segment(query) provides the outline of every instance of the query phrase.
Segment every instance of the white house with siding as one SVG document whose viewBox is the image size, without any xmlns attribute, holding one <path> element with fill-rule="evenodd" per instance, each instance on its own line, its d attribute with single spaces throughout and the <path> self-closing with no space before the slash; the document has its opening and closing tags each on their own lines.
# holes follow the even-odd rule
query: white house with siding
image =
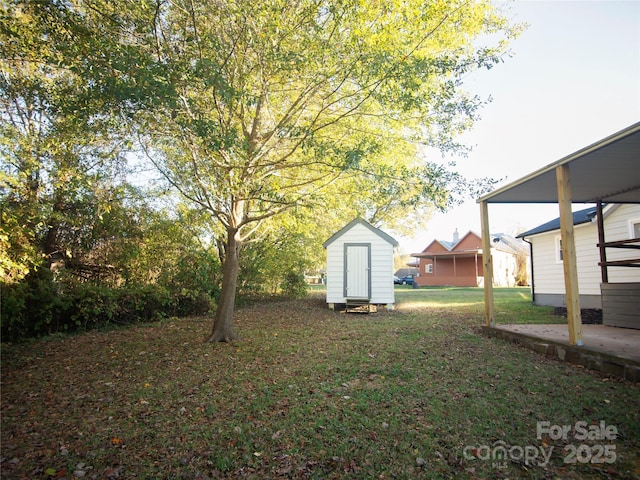
<svg viewBox="0 0 640 480">
<path fill-rule="evenodd" d="M 560 223 L 558 218 L 523 233 L 517 236 L 531 244 L 531 254 L 533 301 L 535 305 L 566 306 L 566 300 L 560 236 Z M 587 209 L 573 212 L 575 242 L 580 302 L 581 308 L 602 309 L 601 293 L 601 276 L 598 233 L 595 206 Z M 640 238 L 640 204 L 609 204 L 603 208 L 604 228 L 606 242 L 612 242 Z M 608 271 L 609 283 L 640 283 L 640 268 L 619 267 L 609 266 Z M 624 260 L 629 258 L 629 253 L 623 249 L 609 249 L 607 253 L 607 261 Z"/>
<path fill-rule="evenodd" d="M 327 254 L 326 276 L 327 302 L 332 310 L 338 305 L 352 306 L 365 305 L 386 305 L 390 310 L 395 302 L 393 279 L 394 266 L 393 253 L 398 242 L 387 234 L 360 218 L 356 218 L 336 233 L 323 244 Z"/>
</svg>

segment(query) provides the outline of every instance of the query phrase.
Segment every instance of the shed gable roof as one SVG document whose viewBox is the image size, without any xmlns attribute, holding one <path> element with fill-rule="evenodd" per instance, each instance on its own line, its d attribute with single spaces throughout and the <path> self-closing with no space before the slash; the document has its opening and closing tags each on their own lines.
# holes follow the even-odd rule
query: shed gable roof
<svg viewBox="0 0 640 480">
<path fill-rule="evenodd" d="M 395 247 L 398 246 L 398 242 L 392 237 L 387 234 L 381 230 L 371 225 L 371 224 L 359 217 L 357 217 L 333 235 L 327 240 L 322 244 L 325 249 L 332 243 L 352 228 L 357 225 L 361 225 L 365 227 L 378 236 Z"/>
</svg>

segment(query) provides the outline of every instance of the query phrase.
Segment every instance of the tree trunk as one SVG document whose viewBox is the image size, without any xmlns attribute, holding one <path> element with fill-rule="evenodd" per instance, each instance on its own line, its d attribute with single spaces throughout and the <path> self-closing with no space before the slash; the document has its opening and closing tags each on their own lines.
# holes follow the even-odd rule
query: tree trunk
<svg viewBox="0 0 640 480">
<path fill-rule="evenodd" d="M 217 308 L 211 335 L 208 340 L 211 342 L 229 342 L 237 339 L 233 331 L 233 316 L 237 283 L 239 268 L 239 259 L 240 243 L 237 237 L 237 230 L 229 228 L 227 232 L 227 241 L 226 250 L 223 262 L 223 276 L 222 287 L 219 302 Z"/>
</svg>

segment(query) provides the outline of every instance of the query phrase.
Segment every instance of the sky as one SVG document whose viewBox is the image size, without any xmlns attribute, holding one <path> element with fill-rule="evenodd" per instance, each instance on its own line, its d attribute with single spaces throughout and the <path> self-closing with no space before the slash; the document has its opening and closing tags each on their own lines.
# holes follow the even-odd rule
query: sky
<svg viewBox="0 0 640 480">
<path fill-rule="evenodd" d="M 465 80 L 465 90 L 493 100 L 483 108 L 480 120 L 460 140 L 473 148 L 467 158 L 456 158 L 456 170 L 469 178 L 488 177 L 502 179 L 494 188 L 499 188 L 627 127 L 640 120 L 640 0 L 612 1 L 545 1 L 519 1 L 507 3 L 496 2 L 508 8 L 508 16 L 517 22 L 526 22 L 529 26 L 511 45 L 513 56 L 488 71 L 479 72 Z M 406 253 L 420 252 L 434 239 L 451 240 L 456 228 L 461 236 L 470 230 L 480 233 L 480 209 L 474 198 L 444 214 L 437 214 L 417 227 L 412 238 L 397 236 L 400 251 Z M 489 205 L 490 232 L 514 234 L 530 229 L 559 216 L 557 205 Z M 574 210 L 587 207 L 576 203 Z"/>
</svg>

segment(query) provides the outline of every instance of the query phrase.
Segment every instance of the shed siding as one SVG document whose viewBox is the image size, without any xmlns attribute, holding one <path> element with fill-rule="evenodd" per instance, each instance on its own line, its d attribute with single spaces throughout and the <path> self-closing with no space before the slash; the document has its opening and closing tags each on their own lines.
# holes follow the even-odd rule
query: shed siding
<svg viewBox="0 0 640 480">
<path fill-rule="evenodd" d="M 393 276 L 393 245 L 374 233 L 364 225 L 356 224 L 327 246 L 327 269 L 326 273 L 327 285 L 327 303 L 345 303 L 346 299 L 344 295 L 344 243 L 353 243 L 360 244 L 367 243 L 371 244 L 371 297 L 370 302 L 376 304 L 389 304 L 394 303 Z"/>
</svg>

